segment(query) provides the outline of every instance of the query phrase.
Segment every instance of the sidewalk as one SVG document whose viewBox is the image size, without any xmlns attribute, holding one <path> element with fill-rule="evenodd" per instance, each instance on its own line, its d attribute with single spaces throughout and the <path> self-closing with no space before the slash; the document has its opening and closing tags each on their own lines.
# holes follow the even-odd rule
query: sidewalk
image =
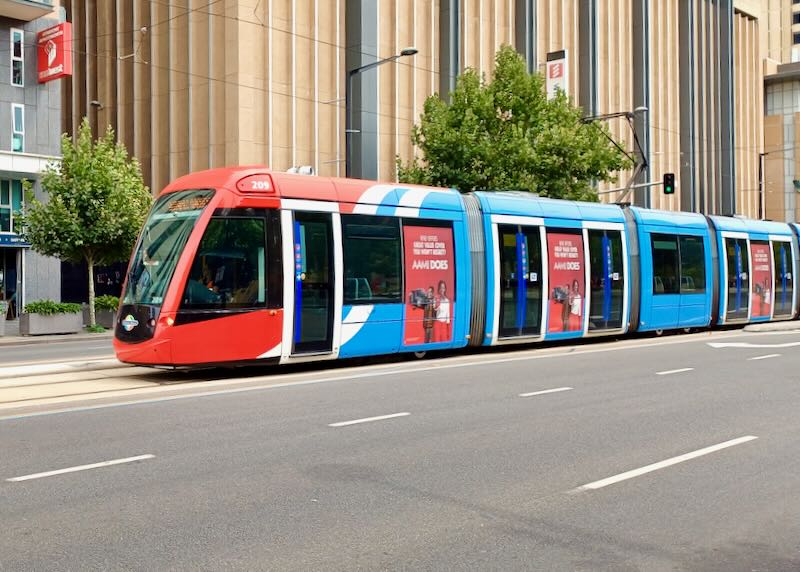
<svg viewBox="0 0 800 572">
<path fill-rule="evenodd" d="M 0 348 L 7 346 L 46 344 L 87 340 L 100 340 L 111 339 L 114 331 L 108 330 L 102 333 L 87 333 L 54 335 L 34 336 L 21 336 L 19 333 L 19 320 L 5 321 L 5 334 L 0 337 Z"/>
<path fill-rule="evenodd" d="M 795 331 L 800 330 L 800 321 L 794 320 L 789 321 L 771 322 L 767 323 L 753 324 L 746 325 L 743 330 L 746 332 L 753 332 L 757 333 L 768 332 L 774 332 Z"/>
</svg>

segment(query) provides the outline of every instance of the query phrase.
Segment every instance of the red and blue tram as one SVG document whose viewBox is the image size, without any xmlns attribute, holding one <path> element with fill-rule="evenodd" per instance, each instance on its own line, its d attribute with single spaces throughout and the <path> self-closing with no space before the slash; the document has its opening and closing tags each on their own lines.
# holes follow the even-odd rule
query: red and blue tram
<svg viewBox="0 0 800 572">
<path fill-rule="evenodd" d="M 282 363 L 611 335 L 797 318 L 799 292 L 794 280 L 800 259 L 797 225 L 547 199 L 516 192 L 466 193 L 448 189 L 279 173 L 259 166 L 208 170 L 181 177 L 161 192 L 148 217 L 131 259 L 115 329 L 115 350 L 120 361 L 142 365 L 183 366 L 256 362 Z"/>
</svg>

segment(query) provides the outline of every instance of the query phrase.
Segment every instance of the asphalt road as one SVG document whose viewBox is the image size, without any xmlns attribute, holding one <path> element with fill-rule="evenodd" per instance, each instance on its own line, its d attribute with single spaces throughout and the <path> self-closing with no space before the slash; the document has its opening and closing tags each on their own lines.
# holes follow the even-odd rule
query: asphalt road
<svg viewBox="0 0 800 572">
<path fill-rule="evenodd" d="M 99 336 L 94 339 L 67 340 L 61 339 L 44 343 L 34 343 L 27 345 L 12 345 L 0 344 L 0 365 L 35 363 L 89 359 L 110 358 L 114 356 L 111 336 Z"/>
<path fill-rule="evenodd" d="M 0 570 L 225 570 L 642 570 L 783 571 L 800 569 L 800 419 L 800 333 L 773 335 L 692 336 L 580 346 L 573 352 L 526 351 L 293 374 L 272 388 L 246 387 L 239 391 L 0 420 Z M 48 475 L 36 474 L 119 459 L 119 464 Z M 742 347 L 709 347 L 708 342 L 746 344 Z M 351 424 L 346 423 L 386 415 L 393 417 Z"/>
</svg>

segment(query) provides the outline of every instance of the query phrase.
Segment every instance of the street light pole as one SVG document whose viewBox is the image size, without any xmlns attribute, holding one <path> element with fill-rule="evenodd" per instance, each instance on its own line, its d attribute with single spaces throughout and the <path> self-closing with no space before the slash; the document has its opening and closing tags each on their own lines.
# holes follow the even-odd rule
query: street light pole
<svg viewBox="0 0 800 572">
<path fill-rule="evenodd" d="M 352 173 L 352 134 L 361 132 L 353 128 L 352 105 L 352 85 L 353 79 L 356 75 L 377 67 L 383 64 L 395 61 L 402 57 L 412 56 L 418 53 L 417 49 L 413 47 L 403 48 L 400 53 L 383 59 L 348 71 L 347 74 L 345 90 L 345 105 L 346 109 L 345 128 L 345 138 L 346 154 L 345 159 L 346 177 L 351 177 Z"/>
<path fill-rule="evenodd" d="M 634 184 L 639 175 L 645 171 L 649 165 L 648 161 L 638 137 L 634 119 L 638 113 L 646 114 L 648 111 L 648 107 L 642 106 L 630 111 L 618 112 L 585 117 L 580 120 L 584 123 L 593 123 L 596 121 L 605 121 L 617 118 L 625 118 L 629 124 L 638 153 L 639 161 L 622 147 L 604 131 L 602 131 L 612 144 L 634 163 L 634 170 L 632 175 L 623 189 L 625 193 L 620 197 L 618 202 L 624 201 L 634 188 L 643 188 L 651 186 L 647 184 L 635 185 Z"/>
</svg>

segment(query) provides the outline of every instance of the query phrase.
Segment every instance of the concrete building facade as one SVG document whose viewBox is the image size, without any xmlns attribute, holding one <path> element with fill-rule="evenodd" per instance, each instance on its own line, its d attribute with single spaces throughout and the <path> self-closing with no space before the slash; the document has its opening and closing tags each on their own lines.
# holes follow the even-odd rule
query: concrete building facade
<svg viewBox="0 0 800 572">
<path fill-rule="evenodd" d="M 64 129 L 72 132 L 86 115 L 97 130 L 109 124 L 142 163 L 146 181 L 156 190 L 186 172 L 222 165 L 264 163 L 281 170 L 296 165 L 312 165 L 320 175 L 345 175 L 345 99 L 347 71 L 415 47 L 418 53 L 355 76 L 353 87 L 353 176 L 395 180 L 395 160 L 412 156 L 410 134 L 428 96 L 452 90 L 457 75 L 469 66 L 491 77 L 495 51 L 503 44 L 513 45 L 526 58 L 530 71 L 543 71 L 549 52 L 566 51 L 569 96 L 589 115 L 649 109 L 636 115 L 636 125 L 649 166 L 637 182 L 658 181 L 665 172 L 676 173 L 678 193 L 665 197 L 657 187 L 637 190 L 632 197 L 637 204 L 712 213 L 757 215 L 759 158 L 763 142 L 763 67 L 772 12 L 759 0 L 352 0 L 65 0 L 67 18 L 74 23 L 77 60 L 72 80 L 65 90 Z M 629 150 L 634 143 L 626 121 L 614 120 L 609 127 Z M 604 200 L 618 200 L 621 194 L 608 191 L 627 182 L 631 173 L 620 173 L 618 185 L 601 185 Z"/>
<path fill-rule="evenodd" d="M 36 299 L 60 300 L 60 264 L 58 260 L 41 256 L 32 251 L 18 234 L 18 218 L 24 202 L 22 180 L 26 179 L 34 182 L 34 191 L 38 198 L 43 198 L 38 180 L 43 169 L 60 155 L 61 116 L 62 97 L 60 80 L 38 84 L 36 36 L 37 32 L 63 21 L 63 15 L 56 2 L 49 0 L 0 0 L 0 115 L 0 221 L 0 300 L 9 301 L 8 317 L 14 318 L 26 302 Z"/>
</svg>

